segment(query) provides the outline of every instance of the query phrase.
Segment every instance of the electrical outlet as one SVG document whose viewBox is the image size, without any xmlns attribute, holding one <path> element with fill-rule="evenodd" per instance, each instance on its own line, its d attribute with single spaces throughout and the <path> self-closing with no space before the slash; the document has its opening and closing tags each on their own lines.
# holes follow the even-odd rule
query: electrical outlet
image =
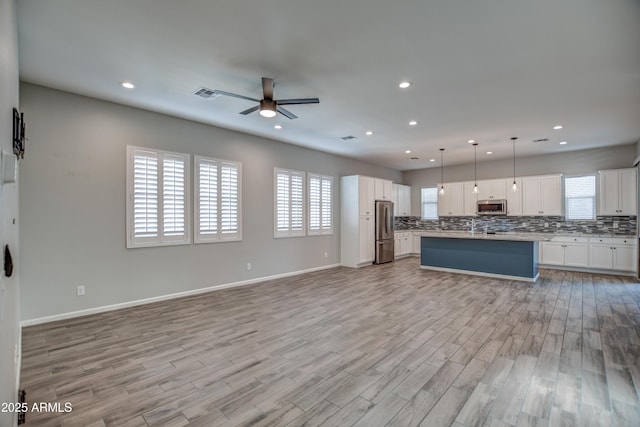
<svg viewBox="0 0 640 427">
<path fill-rule="evenodd" d="M 614 221 L 613 223 L 613 227 L 614 229 L 618 229 L 619 227 L 619 223 L 618 221 Z"/>
<path fill-rule="evenodd" d="M 77 296 L 84 296 L 85 294 L 85 287 L 84 285 L 80 285 L 78 286 L 77 287 L 77 291 L 76 289 Z"/>
<path fill-rule="evenodd" d="M 527 227 L 528 224 L 526 222 L 522 222 L 521 226 L 523 227 Z"/>
<path fill-rule="evenodd" d="M 544 225 L 545 228 L 548 228 L 549 227 L 549 223 L 547 222 L 545 222 Z"/>
<path fill-rule="evenodd" d="M 328 253 L 326 252 L 324 252 L 324 258 L 328 258 Z"/>
<path fill-rule="evenodd" d="M 247 270 L 251 270 L 252 268 L 252 267 L 251 263 L 247 263 Z"/>
</svg>

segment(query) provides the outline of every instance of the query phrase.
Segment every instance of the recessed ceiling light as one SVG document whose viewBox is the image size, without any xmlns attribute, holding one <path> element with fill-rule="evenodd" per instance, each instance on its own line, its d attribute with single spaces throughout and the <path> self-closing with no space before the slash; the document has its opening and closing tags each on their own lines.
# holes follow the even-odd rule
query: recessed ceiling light
<svg viewBox="0 0 640 427">
<path fill-rule="evenodd" d="M 563 128 L 563 126 L 561 125 L 556 125 L 552 128 L 555 130 L 559 130 Z"/>
<path fill-rule="evenodd" d="M 125 81 L 121 83 L 122 87 L 126 88 L 127 89 L 134 89 L 135 87 L 135 86 L 132 82 L 126 81 Z"/>
<path fill-rule="evenodd" d="M 410 154 L 411 152 L 411 150 L 405 150 L 405 154 Z"/>
<path fill-rule="evenodd" d="M 282 126 L 278 124 L 274 125 L 274 128 L 280 130 L 278 129 L 282 129 Z"/>
<path fill-rule="evenodd" d="M 566 145 L 567 143 L 567 141 L 562 141 L 558 143 L 561 145 Z"/>
<path fill-rule="evenodd" d="M 399 84 L 399 87 L 403 89 L 407 88 L 411 86 L 411 83 L 407 81 L 404 81 Z"/>
<path fill-rule="evenodd" d="M 435 159 L 431 158 L 433 159 L 428 160 L 431 162 L 435 162 Z"/>
<path fill-rule="evenodd" d="M 373 134 L 374 132 L 372 131 L 367 131 L 364 133 L 368 136 L 374 135 Z"/>
<path fill-rule="evenodd" d="M 475 143 L 475 140 L 471 139 L 467 141 L 469 142 L 467 143 L 472 143 L 470 144 Z"/>
<path fill-rule="evenodd" d="M 487 151 L 486 153 L 487 155 L 491 155 L 494 153 L 491 151 Z"/>
<path fill-rule="evenodd" d="M 414 120 L 412 121 L 411 122 L 410 120 L 409 125 L 414 126 L 418 124 L 418 122 Z"/>
</svg>

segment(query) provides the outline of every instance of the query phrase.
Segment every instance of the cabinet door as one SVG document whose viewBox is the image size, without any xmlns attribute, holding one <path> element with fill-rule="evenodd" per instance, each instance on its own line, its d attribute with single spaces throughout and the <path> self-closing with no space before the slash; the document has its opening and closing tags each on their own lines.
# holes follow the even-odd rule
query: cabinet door
<svg viewBox="0 0 640 427">
<path fill-rule="evenodd" d="M 445 186 L 445 190 L 449 192 L 448 196 L 450 199 L 450 215 L 455 216 L 464 216 L 464 188 L 463 183 L 452 183 L 447 186 Z"/>
<path fill-rule="evenodd" d="M 393 191 L 394 213 L 395 216 L 411 216 L 411 187 L 403 185 L 393 184 Z"/>
<path fill-rule="evenodd" d="M 376 178 L 374 181 L 374 191 L 375 197 L 374 195 L 375 200 L 392 200 L 392 181 L 385 180 Z"/>
<path fill-rule="evenodd" d="M 588 267 L 588 245 L 585 243 L 565 243 L 564 260 L 564 265 L 568 266 L 581 267 Z"/>
<path fill-rule="evenodd" d="M 394 216 L 400 216 L 399 213 L 399 209 L 400 202 L 399 204 L 400 192 L 400 185 L 398 184 L 393 183 L 392 186 L 392 200 L 394 208 L 394 213 L 393 211 Z"/>
<path fill-rule="evenodd" d="M 541 264 L 556 265 L 564 265 L 564 243 L 554 242 L 542 242 L 541 247 L 542 247 L 541 260 Z"/>
<path fill-rule="evenodd" d="M 562 200 L 562 181 L 561 176 L 544 176 L 540 178 L 541 209 L 542 215 L 549 216 L 562 216 L 563 205 Z"/>
<path fill-rule="evenodd" d="M 501 180 L 494 180 L 490 181 L 490 185 L 491 197 L 493 199 L 506 199 L 507 193 L 506 181 L 503 179 Z"/>
<path fill-rule="evenodd" d="M 403 255 L 407 255 L 411 253 L 412 245 L 412 240 L 411 233 L 403 233 L 403 236 L 401 242 L 401 254 Z"/>
<path fill-rule="evenodd" d="M 360 215 L 374 215 L 375 197 L 375 192 L 374 179 L 367 177 L 359 177 L 359 211 Z"/>
<path fill-rule="evenodd" d="M 412 242 L 413 240 L 412 249 L 412 253 L 416 254 L 420 254 L 421 252 L 421 236 L 419 235 L 413 235 Z"/>
<path fill-rule="evenodd" d="M 593 268 L 604 269 L 611 269 L 613 264 L 612 259 L 612 252 L 613 252 L 611 244 L 592 243 L 590 246 L 590 260 L 589 267 Z"/>
<path fill-rule="evenodd" d="M 613 270 L 630 271 L 636 271 L 636 262 L 637 264 L 635 246 L 629 245 L 615 245 L 613 251 Z"/>
<path fill-rule="evenodd" d="M 523 210 L 522 205 L 522 196 L 523 192 L 522 187 L 522 179 L 516 177 L 516 182 L 518 190 L 514 192 L 512 189 L 512 180 L 509 184 L 506 194 L 507 206 L 507 215 L 512 216 L 518 216 L 522 215 Z"/>
<path fill-rule="evenodd" d="M 401 233 L 394 233 L 394 257 L 396 258 L 401 255 L 401 242 L 402 238 L 401 237 Z"/>
<path fill-rule="evenodd" d="M 370 214 L 365 216 L 361 216 L 360 221 L 360 263 L 369 262 L 373 262 L 375 257 L 375 250 L 374 243 L 375 237 L 374 230 L 374 217 Z"/>
<path fill-rule="evenodd" d="M 540 177 L 526 177 L 522 179 L 522 215 L 529 216 L 536 216 L 541 215 L 540 203 L 541 199 L 540 181 Z"/>
<path fill-rule="evenodd" d="M 618 215 L 637 215 L 637 173 L 636 169 L 624 169 L 619 171 L 619 190 Z"/>
<path fill-rule="evenodd" d="M 619 213 L 618 201 L 619 195 L 618 189 L 619 175 L 617 171 L 613 170 L 609 171 L 599 171 L 599 178 L 600 183 L 599 188 L 599 215 L 618 215 Z"/>
<path fill-rule="evenodd" d="M 464 182 L 463 185 L 463 200 L 464 208 L 463 206 L 465 216 L 472 216 L 476 215 L 477 207 L 477 202 L 478 198 L 476 193 L 473 192 L 475 182 Z"/>
</svg>

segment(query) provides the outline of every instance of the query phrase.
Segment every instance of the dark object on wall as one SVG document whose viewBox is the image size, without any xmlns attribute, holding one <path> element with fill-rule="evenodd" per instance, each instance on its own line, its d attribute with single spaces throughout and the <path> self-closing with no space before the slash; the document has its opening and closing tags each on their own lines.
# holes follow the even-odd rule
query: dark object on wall
<svg viewBox="0 0 640 427">
<path fill-rule="evenodd" d="M 18 398 L 21 405 L 21 408 L 25 406 L 21 404 L 26 404 L 26 392 L 23 388 L 23 390 L 19 390 Z M 26 419 L 26 411 L 22 410 L 18 412 L 18 417 L 17 424 L 20 425 L 25 423 Z"/>
<path fill-rule="evenodd" d="M 13 110 L 13 151 L 16 156 L 19 159 L 24 157 L 26 138 L 25 134 L 26 130 L 26 126 L 24 118 L 24 113 L 19 113 L 15 107 Z"/>
<path fill-rule="evenodd" d="M 5 275 L 6 277 L 10 277 L 12 276 L 13 268 L 13 263 L 11 254 L 8 245 L 5 245 L 4 252 L 4 269 Z"/>
</svg>

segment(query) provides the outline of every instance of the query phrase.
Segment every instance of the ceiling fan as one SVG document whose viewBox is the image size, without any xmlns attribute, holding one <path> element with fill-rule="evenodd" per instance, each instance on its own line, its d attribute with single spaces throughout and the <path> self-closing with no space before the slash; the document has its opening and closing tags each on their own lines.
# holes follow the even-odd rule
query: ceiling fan
<svg viewBox="0 0 640 427">
<path fill-rule="evenodd" d="M 277 100 L 273 99 L 273 94 L 274 82 L 272 78 L 262 78 L 263 99 L 260 100 L 216 89 L 213 92 L 214 95 L 224 95 L 252 101 L 260 103 L 259 105 L 243 111 L 238 114 L 248 115 L 253 112 L 260 110 L 260 115 L 267 117 L 275 117 L 277 112 L 290 119 L 296 119 L 298 116 L 280 106 L 284 105 L 305 104 L 314 104 L 319 103 L 319 98 L 309 98 L 287 99 Z"/>
</svg>

